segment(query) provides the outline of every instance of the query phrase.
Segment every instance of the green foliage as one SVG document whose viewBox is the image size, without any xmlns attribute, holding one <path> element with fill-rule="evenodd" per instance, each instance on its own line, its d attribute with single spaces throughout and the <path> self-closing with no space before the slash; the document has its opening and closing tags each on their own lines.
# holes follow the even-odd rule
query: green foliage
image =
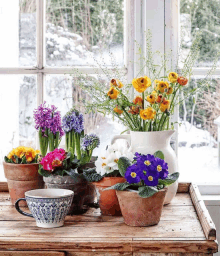
<svg viewBox="0 0 220 256">
<path fill-rule="evenodd" d="M 4 160 L 6 163 L 19 164 L 29 164 L 38 163 L 38 158 L 39 154 L 37 154 L 35 158 L 30 162 L 27 162 L 26 157 L 25 155 L 20 158 L 15 155 L 12 157 L 15 159 L 15 163 L 12 159 L 10 159 L 6 156 L 5 155 Z"/>
<path fill-rule="evenodd" d="M 103 177 L 99 174 L 96 172 L 96 168 L 90 168 L 92 169 L 84 170 L 83 171 L 83 175 L 85 179 L 89 182 L 96 182 L 100 181 Z"/>
<path fill-rule="evenodd" d="M 132 164 L 130 160 L 126 157 L 120 157 L 118 161 L 118 165 L 119 171 L 122 177 L 126 176 L 125 175 L 125 173 L 128 167 Z"/>
<path fill-rule="evenodd" d="M 163 160 L 164 160 L 164 155 L 162 151 L 156 151 L 154 154 L 154 156 Z"/>
<path fill-rule="evenodd" d="M 43 169 L 41 165 L 39 167 L 38 173 L 44 177 L 48 177 L 52 175 L 51 174 L 50 172 Z"/>
<path fill-rule="evenodd" d="M 169 174 L 167 178 L 163 180 L 161 179 L 159 179 L 159 185 L 169 186 L 170 185 L 174 183 L 179 177 L 179 173 L 178 172 L 174 172 L 176 173 Z"/>
<path fill-rule="evenodd" d="M 129 187 L 131 185 L 128 183 L 118 183 L 114 185 L 103 190 L 110 190 L 115 189 L 113 190 L 118 190 L 122 191 Z"/>
<path fill-rule="evenodd" d="M 154 187 L 144 186 L 142 187 L 140 187 L 138 188 L 139 194 L 140 197 L 145 198 L 151 197 L 153 195 L 159 191 Z"/>
</svg>

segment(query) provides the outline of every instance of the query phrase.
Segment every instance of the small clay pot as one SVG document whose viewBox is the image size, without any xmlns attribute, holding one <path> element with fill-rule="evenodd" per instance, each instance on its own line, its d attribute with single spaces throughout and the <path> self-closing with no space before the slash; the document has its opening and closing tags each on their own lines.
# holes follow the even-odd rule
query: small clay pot
<svg viewBox="0 0 220 256">
<path fill-rule="evenodd" d="M 162 212 L 164 202 L 167 191 L 167 188 L 164 188 L 152 196 L 148 198 L 143 198 L 138 195 L 138 191 L 131 190 L 121 191 L 116 191 L 116 192 L 124 219 L 125 223 L 130 226 L 139 226 L 141 227 L 146 226 L 150 226 L 158 224 L 160 220 Z"/>
<path fill-rule="evenodd" d="M 117 196 L 116 195 L 116 191 L 114 190 L 108 190 L 104 191 L 104 189 L 112 186 L 118 183 L 123 183 L 126 181 L 124 177 L 104 177 L 103 179 L 98 182 L 94 182 L 92 183 L 96 186 L 96 190 L 98 198 L 100 208 L 102 215 L 119 216 L 121 216 L 122 215 Z"/>
<path fill-rule="evenodd" d="M 20 198 L 24 198 L 25 196 L 25 192 L 30 190 L 42 188 L 44 187 L 43 177 L 38 173 L 39 165 L 40 164 L 15 164 L 3 162 L 4 172 L 7 179 L 9 191 L 11 202 L 14 205 L 16 201 Z M 20 204 L 22 206 L 27 206 L 26 202 L 22 201 Z"/>
</svg>

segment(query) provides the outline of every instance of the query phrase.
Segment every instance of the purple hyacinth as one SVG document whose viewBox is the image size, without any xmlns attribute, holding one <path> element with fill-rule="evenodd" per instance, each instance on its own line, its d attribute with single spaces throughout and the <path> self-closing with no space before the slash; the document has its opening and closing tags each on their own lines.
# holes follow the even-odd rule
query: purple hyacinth
<svg viewBox="0 0 220 256">
<path fill-rule="evenodd" d="M 39 106 L 34 112 L 35 127 L 38 131 L 41 127 L 42 132 L 44 133 L 46 129 L 49 129 L 54 135 L 58 132 L 60 133 L 60 137 L 62 137 L 64 135 L 64 131 L 62 130 L 61 121 L 61 117 L 60 113 L 54 105 L 51 105 L 51 109 L 50 107 L 46 107 L 46 102 L 45 102 Z"/>
<path fill-rule="evenodd" d="M 99 137 L 95 134 L 91 134 L 89 135 L 85 135 L 84 139 L 83 137 L 81 143 L 81 147 L 84 151 L 88 150 L 92 150 L 96 148 L 100 145 L 100 141 Z"/>
<path fill-rule="evenodd" d="M 69 132 L 73 130 L 75 132 L 80 134 L 84 129 L 84 124 L 83 114 L 79 113 L 79 111 L 72 109 L 63 117 L 62 122 L 62 127 L 65 132 Z"/>
</svg>

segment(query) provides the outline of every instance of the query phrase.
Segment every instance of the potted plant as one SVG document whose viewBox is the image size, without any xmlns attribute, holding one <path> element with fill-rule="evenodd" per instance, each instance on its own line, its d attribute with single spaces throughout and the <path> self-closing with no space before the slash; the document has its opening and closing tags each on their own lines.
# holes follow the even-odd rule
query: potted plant
<svg viewBox="0 0 220 256">
<path fill-rule="evenodd" d="M 39 142 L 40 146 L 41 154 L 44 157 L 49 149 L 50 152 L 57 148 L 59 146 L 61 139 L 64 134 L 61 123 L 61 117 L 60 113 L 54 105 L 51 105 L 51 107 L 46 107 L 46 102 L 42 104 L 34 111 L 35 127 L 38 131 Z"/>
<path fill-rule="evenodd" d="M 124 183 L 119 183 L 107 189 L 108 190 L 115 189 L 125 223 L 130 226 L 148 226 L 155 225 L 159 223 L 165 198 L 167 191 L 166 187 L 172 184 L 180 177 L 178 172 L 169 175 L 168 168 L 168 164 L 164 160 L 164 156 L 162 152 L 158 150 L 154 155 L 148 154 L 147 155 L 136 153 L 132 162 L 131 163 L 127 157 L 121 157 L 118 162 L 119 171 L 126 180 Z"/>
<path fill-rule="evenodd" d="M 133 155 L 128 149 L 121 147 L 116 144 L 109 146 L 104 154 L 98 158 L 99 159 L 95 162 L 96 166 L 96 170 L 95 168 L 83 171 L 87 180 L 93 183 L 96 187 L 98 198 L 99 205 L 102 215 L 120 216 L 121 212 L 115 190 L 109 190 L 107 191 L 103 190 L 114 185 L 114 184 L 121 183 L 125 182 L 125 178 L 120 175 L 118 164 L 118 159 L 122 156 L 126 156 L 132 159 Z"/>
<path fill-rule="evenodd" d="M 69 189 L 74 191 L 74 196 L 73 200 L 72 205 L 69 211 L 69 214 L 80 214 L 85 212 L 89 208 L 87 207 L 94 204 L 95 196 L 95 187 L 89 182 L 87 180 L 84 176 L 84 172 L 82 171 L 79 172 L 78 169 L 81 165 L 80 166 L 80 162 L 75 155 L 71 152 L 73 151 L 67 152 L 63 149 L 55 149 L 54 151 L 50 152 L 43 158 L 40 163 L 39 172 L 43 177 L 47 188 L 56 188 Z"/>
<path fill-rule="evenodd" d="M 7 156 L 5 156 L 3 164 L 5 176 L 7 179 L 10 197 L 12 204 L 15 204 L 16 200 L 20 198 L 24 198 L 26 191 L 34 189 L 43 188 L 43 181 L 42 177 L 38 173 L 38 167 L 39 169 L 38 159 L 40 151 L 29 147 L 19 146 L 11 151 Z M 24 206 L 26 206 L 25 202 L 20 203 Z"/>
</svg>

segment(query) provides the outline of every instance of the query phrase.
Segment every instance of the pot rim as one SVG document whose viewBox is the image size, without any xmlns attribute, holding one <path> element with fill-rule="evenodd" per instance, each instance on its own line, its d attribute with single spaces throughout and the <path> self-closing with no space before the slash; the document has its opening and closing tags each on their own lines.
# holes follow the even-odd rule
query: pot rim
<svg viewBox="0 0 220 256">
<path fill-rule="evenodd" d="M 8 165 L 11 166 L 9 165 L 14 166 L 28 166 L 39 165 L 39 163 L 25 164 L 20 164 L 12 163 L 8 163 L 4 161 L 3 162 L 4 165 Z"/>
<path fill-rule="evenodd" d="M 105 186 L 104 184 L 103 184 L 105 181 L 117 179 L 126 179 L 123 177 L 103 177 L 100 181 L 92 182 L 94 185 L 99 186 L 105 187 Z M 107 187 L 108 187 L 110 186 L 106 186 L 106 188 Z"/>
<path fill-rule="evenodd" d="M 125 192 L 126 191 L 127 192 L 136 193 L 136 194 L 140 191 L 131 189 L 122 190 Z M 168 187 L 166 187 L 164 188 L 157 191 L 159 192 L 155 193 L 156 194 L 163 191 L 167 191 Z M 121 190 L 117 190 L 115 191 L 119 191 Z"/>
<path fill-rule="evenodd" d="M 170 128 L 170 130 L 156 131 L 134 131 L 130 130 L 130 132 L 135 133 L 163 133 L 169 132 L 173 131 L 171 132 L 176 132 L 176 129 L 171 130 Z"/>
<path fill-rule="evenodd" d="M 38 189 L 30 190 L 25 192 L 25 198 L 29 198 L 42 199 L 54 199 L 63 198 L 70 197 L 74 195 L 74 192 L 71 190 L 67 189 L 51 188 L 52 189 L 49 188 L 45 189 Z M 39 192 L 42 191 L 47 191 L 48 193 L 48 190 L 51 190 L 52 193 L 52 190 L 56 190 L 57 192 L 57 190 L 64 191 L 64 190 L 70 194 L 64 195 L 59 195 L 51 197 L 42 196 L 30 195 L 29 194 L 39 191 Z"/>
</svg>

